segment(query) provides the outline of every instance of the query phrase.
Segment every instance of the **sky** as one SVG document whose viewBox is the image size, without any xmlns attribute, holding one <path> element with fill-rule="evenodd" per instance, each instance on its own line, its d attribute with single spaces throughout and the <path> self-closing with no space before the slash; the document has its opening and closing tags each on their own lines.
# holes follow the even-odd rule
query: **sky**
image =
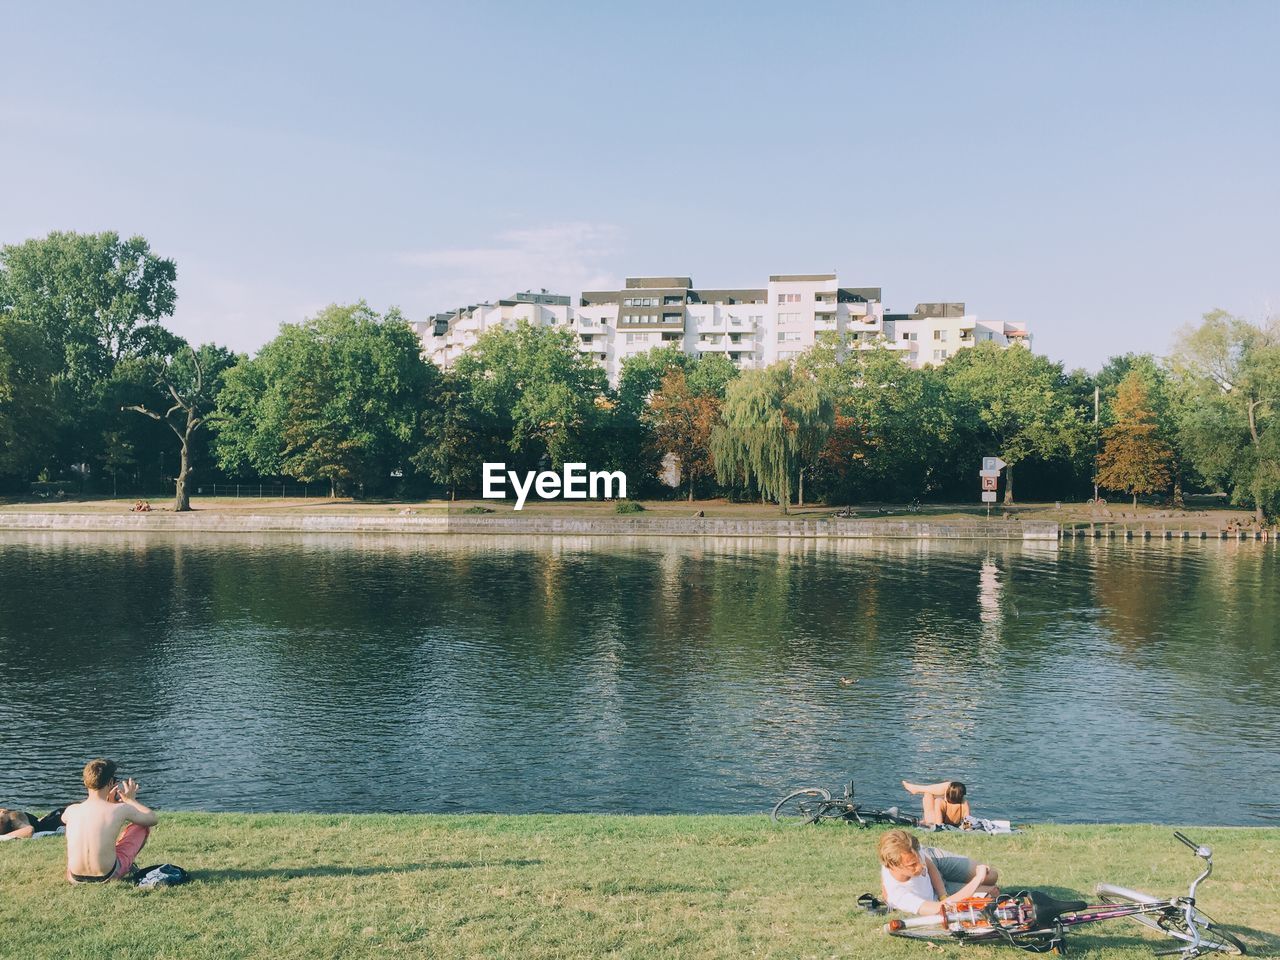
<svg viewBox="0 0 1280 960">
<path fill-rule="evenodd" d="M 983 320 L 1027 322 L 1038 353 L 1091 371 L 1124 351 L 1167 352 L 1178 329 L 1217 307 L 1257 320 L 1280 311 L 1280 77 L 1276 64 L 1280 2 L 696 3 L 305 3 L 35 4 L 0 0 L 0 245 L 64 230 L 138 233 L 177 264 L 179 302 L 171 327 L 188 338 L 250 351 L 327 304 L 365 299 L 378 311 L 396 305 L 411 319 L 532 288 L 568 294 L 620 287 L 624 276 L 681 275 L 704 287 L 763 287 L 769 274 L 836 272 L 845 286 L 882 286 L 887 309 L 908 312 L 918 301 L 961 300 Z"/>
</svg>

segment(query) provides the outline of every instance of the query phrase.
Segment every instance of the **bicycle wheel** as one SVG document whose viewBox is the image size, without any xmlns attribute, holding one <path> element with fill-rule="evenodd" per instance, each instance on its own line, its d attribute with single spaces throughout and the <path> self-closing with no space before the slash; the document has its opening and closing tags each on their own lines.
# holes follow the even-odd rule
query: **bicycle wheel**
<svg viewBox="0 0 1280 960">
<path fill-rule="evenodd" d="M 776 804 L 771 813 L 772 822 L 789 825 L 801 825 L 815 822 L 821 817 L 824 804 L 830 801 L 831 797 L 827 790 L 819 788 L 804 788 L 790 793 Z"/>
<path fill-rule="evenodd" d="M 1244 944 L 1233 935 L 1220 927 L 1201 910 L 1193 908 L 1194 925 L 1199 929 L 1200 948 L 1205 951 L 1214 951 L 1234 955 L 1243 955 L 1247 952 Z M 1161 913 L 1135 914 L 1130 919 L 1173 938 L 1189 943 L 1194 941 L 1194 935 L 1188 926 L 1185 914 L 1182 909 L 1171 906 Z M 1150 894 L 1106 883 L 1097 885 L 1096 891 L 1105 904 L 1145 904 L 1166 902 L 1160 898 Z"/>
</svg>

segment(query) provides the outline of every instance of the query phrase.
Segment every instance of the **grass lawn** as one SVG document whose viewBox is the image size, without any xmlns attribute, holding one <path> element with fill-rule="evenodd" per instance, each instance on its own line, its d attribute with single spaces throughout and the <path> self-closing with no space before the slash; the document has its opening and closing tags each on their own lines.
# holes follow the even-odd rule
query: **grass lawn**
<svg viewBox="0 0 1280 960">
<path fill-rule="evenodd" d="M 858 893 L 877 889 L 874 847 L 879 831 L 836 826 L 779 829 L 762 817 L 443 816 L 165 815 L 140 859 L 143 864 L 172 861 L 194 872 L 192 884 L 148 892 L 121 885 L 69 887 L 63 880 L 65 842 L 51 839 L 0 843 L 0 957 L 124 960 L 131 958 L 598 957 L 1021 957 L 1008 947 L 933 948 L 880 933 L 884 918 L 865 915 L 854 906 Z M 946 835 L 939 844 L 998 866 L 1008 886 L 1035 886 L 1057 895 L 1088 894 L 1101 879 L 1165 895 L 1184 891 L 1197 861 L 1162 827 L 1044 826 L 1011 837 Z M 1244 938 L 1254 955 L 1280 953 L 1280 829 L 1193 828 L 1190 835 L 1215 848 L 1215 874 L 1201 889 L 1201 908 Z M 1131 921 L 1114 921 L 1071 934 L 1074 953 L 1100 957 L 1150 957 L 1157 942 Z"/>
</svg>

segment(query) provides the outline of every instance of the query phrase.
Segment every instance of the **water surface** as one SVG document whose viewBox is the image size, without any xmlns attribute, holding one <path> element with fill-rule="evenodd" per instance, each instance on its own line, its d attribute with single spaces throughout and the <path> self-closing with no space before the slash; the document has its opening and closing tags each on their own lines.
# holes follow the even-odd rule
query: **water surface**
<svg viewBox="0 0 1280 960">
<path fill-rule="evenodd" d="M 38 809 L 77 798 L 79 768 L 90 756 L 109 755 L 143 783 L 143 798 L 172 810 L 760 812 L 792 785 L 855 782 L 867 800 L 906 804 L 899 779 L 964 779 L 978 813 L 1021 820 L 1126 821 L 1249 824 L 1280 822 L 1280 666 L 1275 655 L 1280 611 L 1280 555 L 1273 544 L 1081 543 L 1016 545 L 647 539 L 33 534 L 0 533 L 0 803 Z"/>
</svg>

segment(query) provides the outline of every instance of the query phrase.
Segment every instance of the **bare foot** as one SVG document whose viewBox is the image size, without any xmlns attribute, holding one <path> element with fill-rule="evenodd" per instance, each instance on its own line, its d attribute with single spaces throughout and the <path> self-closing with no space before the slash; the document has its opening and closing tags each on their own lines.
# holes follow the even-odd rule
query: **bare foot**
<svg viewBox="0 0 1280 960">
<path fill-rule="evenodd" d="M 918 785 L 903 780 L 902 783 L 903 788 L 908 792 L 915 795 L 923 792 L 922 788 Z"/>
</svg>

